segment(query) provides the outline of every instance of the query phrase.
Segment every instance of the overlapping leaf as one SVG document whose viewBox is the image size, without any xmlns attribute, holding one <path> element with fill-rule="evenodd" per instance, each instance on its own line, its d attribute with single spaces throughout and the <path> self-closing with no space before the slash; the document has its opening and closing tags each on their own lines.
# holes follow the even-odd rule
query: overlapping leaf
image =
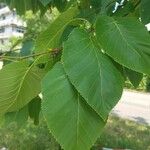
<svg viewBox="0 0 150 150">
<path fill-rule="evenodd" d="M 103 128 L 105 123 L 103 121 L 99 116 L 85 101 L 74 88 L 69 81 L 65 73 L 61 63 L 57 63 L 54 67 L 45 77 L 42 83 L 42 89 L 43 97 L 42 110 L 45 117 L 47 121 L 48 126 L 51 132 L 56 138 L 61 145 L 65 150 L 89 150 L 92 145 L 93 144 L 100 133 L 102 128 Z"/>
<path fill-rule="evenodd" d="M 27 41 L 23 42 L 23 45 L 20 51 L 20 55 L 23 56 L 27 56 L 31 54 L 32 54 L 32 52 L 34 48 L 34 42 L 31 38 L 30 40 L 25 40 Z"/>
<path fill-rule="evenodd" d="M 71 22 L 75 15 L 76 16 L 78 12 L 78 9 L 75 7 L 73 7 L 69 9 L 63 13 L 49 26 L 47 30 L 40 34 L 38 38 L 37 37 L 36 46 L 35 50 L 38 51 L 46 51 L 53 48 L 58 48 L 58 47 L 60 43 L 60 39 L 62 34 L 69 22 Z"/>
<path fill-rule="evenodd" d="M 127 68 L 124 69 L 126 75 L 134 87 L 137 88 L 139 85 L 143 77 L 143 74 L 133 71 Z"/>
<path fill-rule="evenodd" d="M 69 0 L 54 0 L 53 3 L 54 6 L 61 12 L 63 12 L 65 9 L 67 5 L 68 1 Z"/>
<path fill-rule="evenodd" d="M 103 49 L 107 54 L 111 56 L 114 60 L 132 70 L 143 73 L 150 74 L 150 63 L 150 37 L 145 27 L 137 20 L 133 18 L 121 18 L 115 19 L 110 17 L 104 16 L 102 16 L 97 19 L 96 28 L 96 32 L 97 38 Z"/>
<path fill-rule="evenodd" d="M 0 0 L 0 2 L 4 2 L 5 3 L 12 9 L 16 8 L 15 9 L 17 10 L 17 14 L 18 13 L 21 15 L 26 14 L 24 13 L 28 10 L 32 10 L 34 12 L 38 11 L 39 9 L 43 9 L 44 6 L 43 6 L 39 0 Z"/>
<path fill-rule="evenodd" d="M 93 43 L 93 42 L 89 36 L 84 30 L 78 29 L 76 28 L 70 35 L 66 43 L 65 41 L 63 55 L 62 59 L 65 70 L 70 80 L 76 88 L 90 105 L 104 120 L 106 120 L 109 113 L 119 100 L 121 96 L 123 88 L 123 81 L 122 77 L 120 73 L 112 63 L 110 59 L 101 52 L 99 48 L 98 50 Z"/>
<path fill-rule="evenodd" d="M 39 97 L 34 98 L 33 100 L 29 102 L 28 106 L 29 114 L 30 118 L 34 120 L 34 124 L 37 125 L 39 124 L 39 116 L 41 109 L 41 98 Z"/>
<path fill-rule="evenodd" d="M 108 11 L 110 8 L 111 6 L 111 12 L 112 12 L 114 4 L 115 4 L 115 1 L 113 0 L 101 0 L 101 13 L 106 14 L 108 13 Z M 109 13 L 110 13 L 110 12 L 109 11 Z"/>
<path fill-rule="evenodd" d="M 53 0 L 40 0 L 43 5 L 45 6 L 51 2 Z"/>
<path fill-rule="evenodd" d="M 0 97 L 0 114 L 3 114 L 7 112 L 10 112 L 18 110 L 28 103 L 31 100 L 38 95 L 41 89 L 40 82 L 40 81 L 43 76 L 43 71 L 33 65 L 29 66 L 29 65 L 28 61 L 20 61 L 22 62 L 18 62 L 12 63 L 6 66 L 1 70 L 0 71 L 0 92 L 1 90 Z"/>
<path fill-rule="evenodd" d="M 150 23 L 150 0 L 141 0 L 141 18 L 143 23 L 146 24 Z"/>
</svg>

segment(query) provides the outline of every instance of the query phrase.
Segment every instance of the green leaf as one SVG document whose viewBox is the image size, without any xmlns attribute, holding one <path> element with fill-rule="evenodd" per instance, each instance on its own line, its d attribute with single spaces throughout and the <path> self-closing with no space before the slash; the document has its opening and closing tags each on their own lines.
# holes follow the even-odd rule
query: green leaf
<svg viewBox="0 0 150 150">
<path fill-rule="evenodd" d="M 5 125 L 8 125 L 12 122 L 16 122 L 19 127 L 23 126 L 23 124 L 24 126 L 28 119 L 28 107 L 26 106 L 16 112 L 10 112 L 5 114 Z"/>
<path fill-rule="evenodd" d="M 34 64 L 33 64 L 29 66 L 29 65 L 28 61 L 20 61 L 22 62 L 17 62 L 4 66 L 2 70 L 0 70 L 0 92 L 1 90 L 0 97 L 0 114 L 3 114 L 7 112 L 17 111 L 18 110 L 24 106 L 31 100 L 39 94 L 41 89 L 40 82 L 40 81 L 43 76 L 43 71 L 37 67 L 34 67 Z"/>
<path fill-rule="evenodd" d="M 116 1 L 114 0 L 101 0 L 101 13 L 103 14 L 107 14 L 109 9 L 111 9 L 112 12 L 113 10 L 113 9 L 112 5 L 113 7 Z"/>
<path fill-rule="evenodd" d="M 20 55 L 23 56 L 27 56 L 31 54 L 32 54 L 32 52 L 34 48 L 34 41 L 30 39 L 31 40 L 28 40 L 24 42 L 22 47 L 20 51 Z"/>
<path fill-rule="evenodd" d="M 51 132 L 56 138 L 61 145 L 65 150 L 89 150 L 92 145 L 100 134 L 101 131 L 105 124 L 101 118 L 97 114 L 85 101 L 74 88 L 69 81 L 65 73 L 61 63 L 57 63 L 54 67 L 45 77 L 42 83 L 42 93 L 43 95 L 42 110 L 47 122 L 49 128 Z"/>
<path fill-rule="evenodd" d="M 39 124 L 39 116 L 41 109 L 41 98 L 39 97 L 34 98 L 33 100 L 29 102 L 28 106 L 29 114 L 30 118 L 34 120 L 34 124 L 37 125 Z"/>
<path fill-rule="evenodd" d="M 56 8 L 61 12 L 63 12 L 65 9 L 67 5 L 68 1 L 66 0 L 54 0 L 54 2 L 53 3 Z"/>
<path fill-rule="evenodd" d="M 143 77 L 143 74 L 136 72 L 127 68 L 124 68 L 125 73 L 134 87 L 137 88 L 139 85 Z"/>
<path fill-rule="evenodd" d="M 144 24 L 146 24 L 150 23 L 150 0 L 141 0 L 141 10 L 140 8 L 141 12 L 141 19 Z"/>
<path fill-rule="evenodd" d="M 114 60 L 132 70 L 143 73 L 148 74 L 150 74 L 150 69 L 146 69 L 150 66 L 150 37 L 145 27 L 137 20 L 133 18 L 116 18 L 116 19 L 109 17 L 104 16 L 98 18 L 96 24 L 96 32 L 97 38 L 103 49 L 107 54 L 111 56 Z"/>
<path fill-rule="evenodd" d="M 117 10 L 114 14 L 114 15 L 119 17 L 126 16 L 130 14 L 131 15 L 132 14 L 133 15 L 134 10 L 135 12 L 135 7 L 133 2 L 135 1 L 126 1 L 123 3 L 126 3 L 122 6 L 119 6 Z"/>
<path fill-rule="evenodd" d="M 122 93 L 123 87 L 123 80 L 121 74 L 112 63 L 110 59 L 101 52 L 99 48 L 98 50 L 93 43 L 93 42 L 89 36 L 84 30 L 78 29 L 76 28 L 70 35 L 67 42 L 64 43 L 64 48 L 63 55 L 62 59 L 65 70 L 70 80 L 75 87 L 83 97 L 94 110 L 105 120 L 106 120 L 108 115 L 112 108 L 116 105 L 120 98 Z"/>
<path fill-rule="evenodd" d="M 41 3 L 45 6 L 49 4 L 52 0 L 40 0 Z"/>
<path fill-rule="evenodd" d="M 90 4 L 93 8 L 94 6 L 94 9 L 98 12 L 100 10 L 101 4 L 101 0 L 96 1 L 98 0 L 90 0 Z"/>
<path fill-rule="evenodd" d="M 65 8 L 66 10 L 78 2 L 75 0 L 69 0 L 71 1 L 67 1 L 67 4 Z"/>
<path fill-rule="evenodd" d="M 17 14 L 18 12 L 20 16 L 21 15 L 26 14 L 24 13 L 28 10 L 33 10 L 33 12 L 35 12 L 40 9 L 42 4 L 38 1 L 40 0 L 0 0 L 0 2 L 4 2 L 5 3 L 12 9 L 16 8 L 17 12 Z"/>
<path fill-rule="evenodd" d="M 60 39 L 62 34 L 66 27 L 72 20 L 77 14 L 78 13 L 78 9 L 75 7 L 73 7 L 69 9 L 60 15 L 48 28 L 48 29 L 40 34 L 36 41 L 36 45 L 35 49 L 37 52 L 41 51 L 39 52 L 50 50 L 48 49 L 58 48 L 58 47 L 60 43 Z"/>
</svg>

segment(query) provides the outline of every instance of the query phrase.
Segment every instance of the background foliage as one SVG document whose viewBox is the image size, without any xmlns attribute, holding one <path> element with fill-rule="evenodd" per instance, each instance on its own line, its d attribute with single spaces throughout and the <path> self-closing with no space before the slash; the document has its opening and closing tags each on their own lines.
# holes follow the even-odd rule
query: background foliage
<svg viewBox="0 0 150 150">
<path fill-rule="evenodd" d="M 149 145 L 149 141 L 150 127 L 145 125 L 141 125 L 131 121 L 123 120 L 117 117 L 109 117 L 108 123 L 107 124 L 94 146 L 93 145 L 92 150 L 101 150 L 102 147 L 105 147 L 125 149 L 129 148 L 135 150 L 148 150 L 150 149 Z M 5 147 L 11 150 L 29 150 L 29 146 L 31 150 L 58 150 L 59 148 L 58 143 L 53 139 L 52 135 L 48 133 L 48 129 L 46 123 L 41 119 L 39 126 L 35 126 L 31 120 L 27 122 L 24 126 L 20 127 L 19 128 L 15 122 L 13 122 L 6 125 L 5 123 L 5 128 L 0 128 L 0 148 Z"/>
</svg>

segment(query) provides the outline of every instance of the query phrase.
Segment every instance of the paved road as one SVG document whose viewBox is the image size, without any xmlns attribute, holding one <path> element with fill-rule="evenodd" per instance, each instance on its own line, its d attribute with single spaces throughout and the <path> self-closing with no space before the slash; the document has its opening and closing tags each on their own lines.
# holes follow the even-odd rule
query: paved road
<svg viewBox="0 0 150 150">
<path fill-rule="evenodd" d="M 125 90 L 121 99 L 114 109 L 113 109 L 112 113 L 113 113 L 123 118 L 124 118 L 136 121 L 140 123 L 144 123 L 145 124 L 150 125 L 150 94 L 145 93 L 141 93 L 130 91 Z"/>
</svg>

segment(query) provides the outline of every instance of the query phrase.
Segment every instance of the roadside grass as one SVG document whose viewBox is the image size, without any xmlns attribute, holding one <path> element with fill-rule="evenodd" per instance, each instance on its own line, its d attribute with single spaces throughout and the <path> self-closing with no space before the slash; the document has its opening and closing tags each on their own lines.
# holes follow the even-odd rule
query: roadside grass
<svg viewBox="0 0 150 150">
<path fill-rule="evenodd" d="M 150 150 L 150 126 L 142 125 L 136 123 L 132 121 L 121 119 L 117 117 L 112 116 L 110 116 L 107 124 L 101 135 L 94 146 L 93 146 L 92 150 L 101 150 L 102 147 L 115 148 L 121 149 L 126 148 L 134 150 Z M 35 127 L 31 121 L 28 122 L 30 123 L 28 123 L 21 128 L 16 127 L 16 123 L 12 123 L 2 128 L 0 128 L 0 148 L 5 147 L 9 149 L 10 150 L 59 150 L 59 146 L 48 132 L 45 122 L 42 121 L 39 126 Z"/>
<path fill-rule="evenodd" d="M 123 149 L 142 150 L 150 150 L 150 126 L 139 124 L 135 122 L 118 118 L 119 117 L 111 116 L 108 120 L 108 122 L 103 132 L 100 137 L 97 141 L 94 147 L 98 147 L 97 148 L 96 150 L 99 150 L 99 147 L 104 146 L 102 147 L 113 148 Z"/>
</svg>

